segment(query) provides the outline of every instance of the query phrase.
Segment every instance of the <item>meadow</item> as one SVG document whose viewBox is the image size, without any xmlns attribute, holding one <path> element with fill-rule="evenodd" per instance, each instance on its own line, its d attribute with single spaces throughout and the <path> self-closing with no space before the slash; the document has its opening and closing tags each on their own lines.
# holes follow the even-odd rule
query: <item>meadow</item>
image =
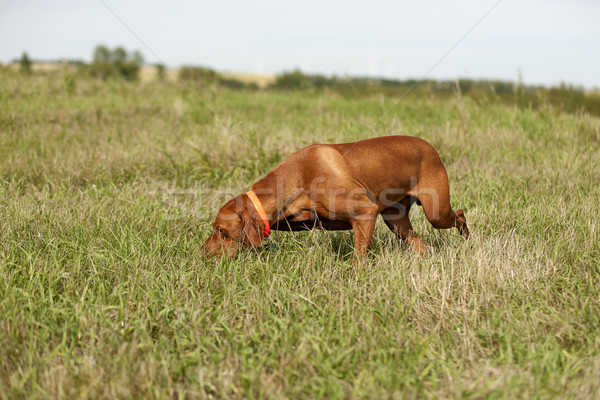
<svg viewBox="0 0 600 400">
<path fill-rule="evenodd" d="M 4 69 L 0 75 L 0 398 L 232 398 L 598 398 L 600 386 L 600 118 L 584 111 L 568 112 L 550 104 L 509 104 L 488 98 L 476 100 L 456 92 L 451 97 L 398 92 L 342 94 L 332 90 L 238 90 L 165 81 L 139 82 L 84 79 L 68 71 L 25 75 Z M 411 213 L 413 225 L 435 252 L 419 258 L 379 221 L 369 254 L 358 271 L 352 267 L 352 232 L 273 233 L 280 250 L 243 251 L 230 260 L 206 260 L 197 255 L 217 208 L 229 197 L 245 191 L 293 151 L 311 143 L 334 143 L 392 134 L 414 135 L 428 140 L 439 152 L 449 173 L 453 207 L 465 209 L 472 237 L 467 243 L 455 231 L 433 230 L 418 206 Z"/>
</svg>

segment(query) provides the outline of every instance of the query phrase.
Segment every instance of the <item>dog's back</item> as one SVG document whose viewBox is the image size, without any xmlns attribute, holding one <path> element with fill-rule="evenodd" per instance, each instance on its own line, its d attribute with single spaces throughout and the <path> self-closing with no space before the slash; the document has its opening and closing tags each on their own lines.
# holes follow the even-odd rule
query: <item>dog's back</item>
<svg viewBox="0 0 600 400">
<path fill-rule="evenodd" d="M 314 144 L 301 149 L 284 160 L 276 170 L 282 171 L 288 169 L 302 171 L 303 181 L 307 183 L 319 178 L 339 179 L 339 184 L 346 187 L 348 178 L 376 194 L 391 187 L 410 191 L 416 183 L 435 170 L 445 178 L 445 171 L 437 151 L 426 141 L 417 137 L 405 136 L 385 136 L 350 143 L 332 144 Z"/>
</svg>

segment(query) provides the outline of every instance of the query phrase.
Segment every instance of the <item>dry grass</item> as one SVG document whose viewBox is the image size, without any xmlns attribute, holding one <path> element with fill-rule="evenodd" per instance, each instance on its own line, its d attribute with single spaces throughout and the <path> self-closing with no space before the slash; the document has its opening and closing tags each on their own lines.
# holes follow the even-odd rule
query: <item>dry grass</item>
<svg viewBox="0 0 600 400">
<path fill-rule="evenodd" d="M 76 80 L 74 85 L 64 75 L 24 77 L 5 70 L 0 75 L 0 145 L 5 155 L 0 162 L 0 398 L 105 397 L 274 398 L 365 398 L 490 397 L 595 398 L 600 391 L 599 288 L 600 242 L 600 122 L 596 117 L 563 114 L 549 107 L 542 110 L 520 109 L 492 103 L 481 106 L 467 99 L 406 98 L 372 130 L 368 130 L 396 100 L 378 96 L 352 99 L 316 92 L 199 92 L 215 113 L 206 109 L 195 94 L 173 82 L 129 83 Z M 473 240 L 465 243 L 456 232 L 433 230 L 418 207 L 413 213 L 414 224 L 436 253 L 421 260 L 395 239 L 383 224 L 378 225 L 371 253 L 358 273 L 352 267 L 351 232 L 275 233 L 280 251 L 241 252 L 234 260 L 206 261 L 195 256 L 216 210 L 226 197 L 243 191 L 291 152 L 309 143 L 349 141 L 372 136 L 403 133 L 426 137 L 440 152 L 449 172 L 454 206 L 466 209 Z"/>
</svg>

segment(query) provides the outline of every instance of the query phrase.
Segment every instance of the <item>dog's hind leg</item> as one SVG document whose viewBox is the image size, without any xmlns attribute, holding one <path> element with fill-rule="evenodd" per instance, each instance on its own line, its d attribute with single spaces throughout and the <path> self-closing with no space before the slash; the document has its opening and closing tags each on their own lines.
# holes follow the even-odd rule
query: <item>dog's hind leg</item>
<svg viewBox="0 0 600 400">
<path fill-rule="evenodd" d="M 426 244 L 416 233 L 413 228 L 409 218 L 409 212 L 412 205 L 417 199 L 409 196 L 400 202 L 393 205 L 383 210 L 381 214 L 384 221 L 390 230 L 396 235 L 412 247 L 414 251 L 421 255 L 425 254 L 428 248 Z"/>
<path fill-rule="evenodd" d="M 447 229 L 456 227 L 465 239 L 469 239 L 469 231 L 466 222 L 465 214 L 462 210 L 453 211 L 450 204 L 450 198 L 448 180 L 445 170 L 442 170 L 443 174 L 441 173 L 433 179 L 426 182 L 419 182 L 417 190 L 417 197 L 422 206 L 427 218 L 434 228 L 439 229 Z"/>
</svg>

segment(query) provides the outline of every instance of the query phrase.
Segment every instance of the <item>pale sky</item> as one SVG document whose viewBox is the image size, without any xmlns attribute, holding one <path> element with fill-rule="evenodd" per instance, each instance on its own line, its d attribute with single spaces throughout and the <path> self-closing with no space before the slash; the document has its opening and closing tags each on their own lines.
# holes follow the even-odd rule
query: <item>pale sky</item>
<svg viewBox="0 0 600 400">
<path fill-rule="evenodd" d="M 330 75 L 375 76 L 402 79 L 426 77 L 430 79 L 482 78 L 517 80 L 520 69 L 524 82 L 531 84 L 557 85 L 562 82 L 600 88 L 600 0 L 513 0 L 395 1 L 305 0 L 301 2 L 257 0 L 251 1 L 189 1 L 45 0 L 0 0 L 0 62 L 5 63 L 20 57 L 25 50 L 34 61 L 66 58 L 90 61 L 95 45 L 122 46 L 129 50 L 140 50 L 148 63 L 161 62 L 169 66 L 198 65 L 229 71 L 275 73 L 298 68 L 305 72 Z"/>
</svg>

